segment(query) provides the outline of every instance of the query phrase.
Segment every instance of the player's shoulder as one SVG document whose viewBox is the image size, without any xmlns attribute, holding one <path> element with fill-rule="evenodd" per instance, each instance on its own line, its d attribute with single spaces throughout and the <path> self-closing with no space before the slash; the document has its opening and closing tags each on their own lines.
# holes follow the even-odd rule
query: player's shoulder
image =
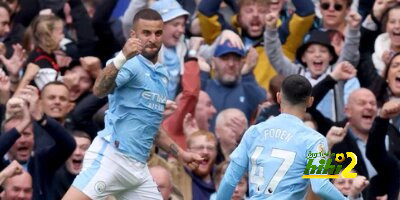
<svg viewBox="0 0 400 200">
<path fill-rule="evenodd" d="M 301 131 L 305 133 L 306 134 L 304 134 L 306 138 L 312 140 L 316 141 L 326 138 L 323 135 L 314 129 L 310 127 L 309 127 L 306 125 L 303 126 Z"/>
<path fill-rule="evenodd" d="M 263 130 L 265 129 L 261 123 L 258 124 L 252 125 L 251 125 L 246 131 L 243 136 L 242 140 L 246 140 L 244 141 L 248 142 L 257 138 L 261 135 Z"/>
<path fill-rule="evenodd" d="M 142 61 L 140 59 L 140 55 L 136 55 L 138 56 L 135 56 L 131 58 L 124 63 L 124 67 L 127 67 L 131 69 L 138 68 L 137 65 L 144 65 Z"/>
</svg>

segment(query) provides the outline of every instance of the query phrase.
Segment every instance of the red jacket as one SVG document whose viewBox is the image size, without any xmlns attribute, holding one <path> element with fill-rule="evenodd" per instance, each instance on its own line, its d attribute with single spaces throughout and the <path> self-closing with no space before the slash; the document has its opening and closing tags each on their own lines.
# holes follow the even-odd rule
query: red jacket
<svg viewBox="0 0 400 200">
<path fill-rule="evenodd" d="M 186 61 L 184 65 L 184 73 L 181 80 L 182 90 L 182 94 L 179 98 L 178 107 L 173 114 L 164 120 L 162 124 L 163 128 L 167 131 L 172 140 L 176 142 L 182 149 L 186 150 L 186 138 L 183 132 L 183 122 L 185 117 L 187 113 L 191 113 L 193 117 L 194 115 L 195 108 L 198 101 L 200 89 L 200 72 L 197 60 L 195 59 L 191 59 Z"/>
</svg>

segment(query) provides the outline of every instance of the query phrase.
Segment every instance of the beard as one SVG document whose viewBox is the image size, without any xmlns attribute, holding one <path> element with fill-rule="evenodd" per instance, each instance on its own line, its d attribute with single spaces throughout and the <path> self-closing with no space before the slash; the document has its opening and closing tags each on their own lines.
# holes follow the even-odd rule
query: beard
<svg viewBox="0 0 400 200">
<path fill-rule="evenodd" d="M 240 75 L 235 77 L 231 76 L 229 77 L 221 76 L 223 77 L 218 77 L 218 81 L 223 85 L 225 86 L 232 87 L 236 85 L 237 83 L 241 81 L 241 77 Z"/>
<path fill-rule="evenodd" d="M 216 161 L 211 161 L 213 162 L 208 163 L 207 168 L 205 170 L 201 169 L 200 168 L 200 167 L 193 171 L 193 173 L 197 176 L 202 178 L 205 177 L 211 173 L 213 166 L 215 162 Z"/>
<path fill-rule="evenodd" d="M 156 60 L 158 56 L 158 54 L 161 48 L 161 44 L 160 46 L 158 46 L 155 44 L 148 44 L 143 50 L 141 54 L 144 57 L 151 61 Z M 146 51 L 146 47 L 155 48 L 157 48 L 157 50 L 153 51 Z"/>
</svg>

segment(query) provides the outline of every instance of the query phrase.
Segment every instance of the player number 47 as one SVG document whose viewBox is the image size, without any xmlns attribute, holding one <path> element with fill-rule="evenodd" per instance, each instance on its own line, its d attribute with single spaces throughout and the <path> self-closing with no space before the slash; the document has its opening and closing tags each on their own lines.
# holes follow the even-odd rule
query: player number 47
<svg viewBox="0 0 400 200">
<path fill-rule="evenodd" d="M 271 157 L 279 158 L 283 159 L 283 162 L 272 177 L 266 188 L 264 190 L 264 194 L 272 194 L 275 190 L 277 186 L 290 167 L 293 163 L 295 158 L 296 153 L 291 151 L 283 150 L 274 148 L 271 152 Z M 256 192 L 261 192 L 261 187 L 264 183 L 264 167 L 257 165 L 257 161 L 262 152 L 265 147 L 257 146 L 253 152 L 251 156 L 251 170 L 249 180 L 250 183 L 256 184 L 256 188 L 257 188 Z"/>
</svg>

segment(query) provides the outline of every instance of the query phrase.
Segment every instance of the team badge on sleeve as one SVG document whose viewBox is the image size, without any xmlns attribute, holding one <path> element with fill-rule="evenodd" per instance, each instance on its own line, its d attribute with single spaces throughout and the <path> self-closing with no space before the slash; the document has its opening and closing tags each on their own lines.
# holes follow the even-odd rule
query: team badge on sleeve
<svg viewBox="0 0 400 200">
<path fill-rule="evenodd" d="M 321 143 L 319 145 L 318 143 L 317 149 L 317 153 L 325 153 L 324 145 Z"/>
</svg>

